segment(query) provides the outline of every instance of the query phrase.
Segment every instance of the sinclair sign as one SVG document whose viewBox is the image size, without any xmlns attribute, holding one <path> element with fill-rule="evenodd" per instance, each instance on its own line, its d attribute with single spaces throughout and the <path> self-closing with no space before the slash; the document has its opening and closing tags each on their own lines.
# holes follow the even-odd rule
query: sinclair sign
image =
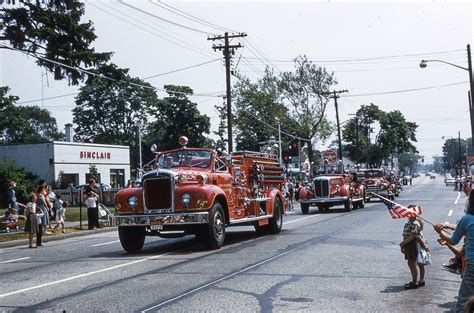
<svg viewBox="0 0 474 313">
<path fill-rule="evenodd" d="M 335 164 L 337 160 L 337 156 L 336 152 L 335 152 L 331 150 L 327 150 L 322 152 L 321 155 L 323 159 L 323 160 L 327 160 L 329 164 Z"/>
</svg>

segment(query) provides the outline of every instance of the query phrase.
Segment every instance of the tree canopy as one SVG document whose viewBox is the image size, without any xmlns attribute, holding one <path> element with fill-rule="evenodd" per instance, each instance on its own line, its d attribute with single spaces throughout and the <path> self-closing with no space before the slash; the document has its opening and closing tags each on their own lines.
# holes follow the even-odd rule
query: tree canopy
<svg viewBox="0 0 474 313">
<path fill-rule="evenodd" d="M 443 162 L 446 169 L 450 170 L 459 166 L 465 159 L 464 152 L 465 154 L 466 147 L 470 143 L 470 139 L 456 138 L 448 138 L 443 145 L 442 149 L 443 153 Z"/>
<path fill-rule="evenodd" d="M 164 87 L 168 94 L 168 97 L 158 100 L 156 105 L 156 109 L 153 114 L 154 121 L 150 123 L 145 141 L 148 144 L 156 144 L 160 151 L 177 148 L 178 146 L 178 140 L 180 136 L 185 136 L 189 138 L 189 147 L 211 147 L 211 141 L 204 134 L 210 134 L 210 119 L 207 115 L 202 115 L 197 108 L 197 104 L 189 100 L 187 95 L 192 95 L 193 91 L 190 87 L 184 86 L 165 85 Z"/>
<path fill-rule="evenodd" d="M 67 78 L 71 84 L 76 85 L 87 77 L 85 73 L 74 68 L 91 70 L 102 66 L 110 59 L 112 52 L 98 53 L 90 45 L 96 38 L 91 21 L 81 22 L 84 14 L 84 3 L 73 0 L 55 0 L 51 1 L 22 1 L 22 7 L 11 9 L 0 9 L 0 40 L 8 40 L 14 48 L 39 57 L 36 63 L 53 73 L 56 80 Z M 66 67 L 53 62 L 63 63 L 71 67 Z"/>
<path fill-rule="evenodd" d="M 247 77 L 240 76 L 234 87 L 234 95 L 233 102 L 235 106 L 235 116 L 234 123 L 237 129 L 236 136 L 237 150 L 242 150 L 259 151 L 261 143 L 266 141 L 271 137 L 278 138 L 277 123 L 278 119 L 288 129 L 296 129 L 296 123 L 290 119 L 288 109 L 281 101 L 280 96 L 281 94 L 278 88 L 277 79 L 271 71 L 267 69 L 264 77 L 255 82 L 250 81 Z M 288 146 L 290 138 L 282 136 L 283 146 Z"/>
<path fill-rule="evenodd" d="M 131 158 L 134 165 L 137 160 L 138 131 L 145 132 L 152 112 L 156 109 L 158 98 L 152 86 L 139 78 L 131 78 L 125 69 L 116 69 L 113 74 L 124 82 L 118 82 L 100 78 L 99 77 L 91 79 L 81 88 L 76 100 L 76 106 L 73 110 L 73 121 L 77 126 L 75 130 L 75 140 L 82 142 L 92 142 L 97 143 L 127 145 L 131 146 Z M 146 86 L 141 87 L 130 84 L 126 82 Z"/>
<path fill-rule="evenodd" d="M 56 120 L 48 110 L 42 109 L 37 106 L 18 106 L 14 104 L 20 99 L 17 96 L 9 95 L 9 87 L 0 87 L 0 129 L 2 132 L 4 144 L 40 143 L 55 140 L 64 139 L 64 135 L 58 131 Z"/>
<path fill-rule="evenodd" d="M 411 143 L 416 141 L 416 130 L 418 126 L 415 123 L 407 121 L 401 112 L 397 111 L 385 112 L 381 110 L 374 104 L 362 105 L 357 112 L 355 117 L 349 120 L 343 128 L 342 134 L 343 138 L 346 143 L 345 148 L 351 159 L 358 163 L 366 163 L 369 165 L 377 167 L 381 165 L 383 160 L 402 153 L 417 152 L 416 147 Z M 378 132 L 372 136 L 372 132 L 378 128 Z"/>
</svg>

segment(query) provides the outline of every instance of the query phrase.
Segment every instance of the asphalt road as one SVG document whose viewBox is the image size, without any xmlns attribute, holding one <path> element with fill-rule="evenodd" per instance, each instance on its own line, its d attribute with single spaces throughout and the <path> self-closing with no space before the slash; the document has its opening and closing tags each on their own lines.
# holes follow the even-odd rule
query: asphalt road
<svg viewBox="0 0 474 313">
<path fill-rule="evenodd" d="M 363 209 L 347 212 L 337 208 L 321 215 L 313 207 L 308 215 L 301 215 L 297 205 L 295 212 L 285 215 L 283 231 L 278 235 L 259 236 L 249 227 L 229 227 L 225 245 L 221 250 L 208 251 L 192 236 L 176 239 L 147 238 L 143 252 L 137 255 L 128 255 L 122 250 L 116 232 L 103 233 L 46 243 L 42 248 L 13 247 L 0 250 L 0 311 L 30 312 L 34 311 L 101 312 L 163 311 L 168 312 L 238 312 L 325 311 L 444 312 L 454 307 L 461 276 L 440 269 L 451 255 L 448 249 L 435 243 L 437 236 L 430 225 L 425 224 L 424 234 L 431 247 L 433 264 L 427 268 L 426 286 L 415 290 L 404 290 L 403 285 L 410 280 L 409 270 L 398 246 L 405 220 L 391 220 L 385 206 L 378 202 L 371 202 Z M 407 186 L 396 201 L 405 205 L 413 203 L 422 206 L 424 219 L 434 222 L 456 222 L 462 215 L 466 197 L 444 185 L 441 175 L 434 179 L 423 176 L 414 180 L 413 186 Z"/>
</svg>

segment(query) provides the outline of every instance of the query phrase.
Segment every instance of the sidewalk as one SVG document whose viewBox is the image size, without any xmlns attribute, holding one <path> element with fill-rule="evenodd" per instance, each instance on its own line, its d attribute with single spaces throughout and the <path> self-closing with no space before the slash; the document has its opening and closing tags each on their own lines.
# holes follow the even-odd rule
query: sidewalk
<svg viewBox="0 0 474 313">
<path fill-rule="evenodd" d="M 64 234 L 60 232 L 54 233 L 50 235 L 43 235 L 43 242 L 47 243 L 51 241 L 62 240 L 68 238 L 83 236 L 98 233 L 108 232 L 113 231 L 117 231 L 117 227 L 105 227 L 100 229 L 90 230 L 87 229 L 87 225 L 83 222 L 83 230 L 79 230 L 74 232 L 71 232 Z M 28 244 L 28 239 L 20 239 L 14 240 L 4 242 L 0 242 L 0 249 L 5 248 L 24 245 L 26 247 Z M 79 226 L 80 222 L 66 222 L 64 227 L 70 227 Z"/>
</svg>

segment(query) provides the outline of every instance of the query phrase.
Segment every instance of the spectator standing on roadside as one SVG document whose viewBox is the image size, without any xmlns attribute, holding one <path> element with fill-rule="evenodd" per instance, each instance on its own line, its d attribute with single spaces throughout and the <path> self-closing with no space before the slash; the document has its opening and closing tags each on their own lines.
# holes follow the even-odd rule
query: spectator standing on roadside
<svg viewBox="0 0 474 313">
<path fill-rule="evenodd" d="M 56 218 L 55 218 L 57 225 L 53 228 L 56 229 L 61 225 L 62 233 L 65 233 L 64 220 L 65 222 L 65 215 L 66 207 L 68 206 L 68 202 L 63 202 L 62 197 L 59 193 L 57 197 L 57 202 L 55 203 L 56 207 Z"/>
<path fill-rule="evenodd" d="M 416 213 L 410 213 L 408 217 L 408 222 L 404 225 L 403 232 L 403 241 L 399 244 L 401 251 L 405 256 L 405 260 L 407 260 L 407 264 L 410 270 L 412 277 L 412 281 L 404 285 L 405 289 L 414 289 L 418 288 L 417 277 L 418 277 L 417 262 L 418 249 L 417 240 L 417 236 L 420 236 L 421 228 L 419 223 L 416 219 Z"/>
<path fill-rule="evenodd" d="M 14 209 L 17 210 L 19 209 L 19 205 L 17 201 L 16 194 L 16 189 L 15 191 L 16 186 L 16 182 L 12 181 L 9 183 L 9 187 L 7 192 L 8 194 L 8 205 L 10 209 Z"/>
<path fill-rule="evenodd" d="M 93 207 L 89 207 L 86 203 L 87 210 L 88 222 L 88 229 L 93 229 L 94 227 L 101 228 L 98 221 L 98 200 L 99 196 L 96 192 L 96 183 L 94 179 L 89 179 L 88 184 L 85 189 L 84 194 L 84 199 L 86 202 L 88 198 L 89 200 L 89 194 L 92 193 L 92 194 L 95 198 L 95 203 Z"/>
<path fill-rule="evenodd" d="M 39 186 L 36 192 L 37 204 L 38 208 L 42 211 L 43 215 L 41 218 L 41 225 L 40 229 L 42 230 L 43 235 L 46 231 L 47 226 L 50 225 L 50 216 L 48 211 L 47 202 L 47 198 L 45 194 L 45 186 L 44 184 Z"/>
<path fill-rule="evenodd" d="M 465 251 L 465 265 L 461 284 L 458 295 L 455 312 L 464 312 L 464 308 L 469 298 L 474 295 L 474 191 L 471 191 L 469 195 L 468 205 L 466 213 L 458 223 L 452 236 L 444 232 L 444 224 L 438 224 L 434 225 L 434 229 L 438 232 L 442 240 L 446 241 L 450 245 L 457 245 L 463 236 L 466 238 Z"/>
<path fill-rule="evenodd" d="M 56 201 L 57 197 L 54 191 L 53 190 L 51 185 L 47 185 L 46 190 L 47 199 L 49 203 L 51 211 L 51 219 L 55 219 L 56 214 L 54 205 Z"/>
<path fill-rule="evenodd" d="M 294 187 L 293 182 L 290 178 L 288 182 L 288 186 L 289 200 L 291 204 L 293 201 L 294 191 Z"/>
<path fill-rule="evenodd" d="M 294 196 L 296 201 L 299 201 L 299 192 L 301 187 L 301 183 L 298 179 L 295 184 L 295 191 Z"/>
<path fill-rule="evenodd" d="M 98 199 L 98 195 L 92 191 L 89 191 L 87 195 L 87 199 L 85 200 L 85 204 L 87 208 L 88 222 L 88 229 L 90 230 L 94 229 L 94 227 L 98 228 L 102 228 L 101 227 L 98 220 L 98 205 L 97 203 Z"/>
<path fill-rule="evenodd" d="M 36 196 L 37 195 L 33 194 L 29 196 L 29 201 L 26 206 L 25 212 L 26 224 L 24 230 L 29 235 L 28 239 L 29 243 L 29 248 L 36 248 L 33 244 L 33 237 L 36 233 L 37 237 L 37 244 L 38 242 L 38 235 L 41 231 L 38 226 L 37 218 L 36 213 Z"/>
</svg>

